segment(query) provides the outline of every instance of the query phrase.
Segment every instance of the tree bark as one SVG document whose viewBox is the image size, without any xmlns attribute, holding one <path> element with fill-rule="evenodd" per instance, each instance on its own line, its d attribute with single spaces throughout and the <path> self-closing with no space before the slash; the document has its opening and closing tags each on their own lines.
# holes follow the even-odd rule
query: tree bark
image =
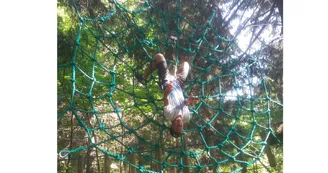
<svg viewBox="0 0 328 173">
<path fill-rule="evenodd" d="M 269 163 L 271 167 L 275 167 L 276 165 L 276 160 L 274 155 L 273 154 L 269 145 L 269 141 L 268 143 L 265 147 L 264 152 L 266 153 Z M 265 132 L 261 132 L 262 139 L 265 140 L 266 136 Z"/>
<path fill-rule="evenodd" d="M 122 173 L 123 167 L 124 166 L 122 160 L 120 163 L 120 173 Z M 123 145 L 121 145 L 120 150 L 120 154 L 122 157 L 123 153 Z M 124 131 L 125 131 L 123 126 L 121 123 L 121 129 L 123 135 L 124 133 Z M 122 137 L 122 143 L 124 143 L 124 135 Z M 123 112 L 121 112 L 122 118 L 124 120 Z M 124 85 L 123 88 L 124 90 Z"/>
<path fill-rule="evenodd" d="M 176 149 L 175 149 L 178 153 L 179 150 L 178 145 L 179 147 L 179 140 L 178 140 L 175 138 Z M 180 161 L 180 160 L 179 156 L 175 156 L 176 160 L 176 164 L 179 165 Z M 178 169 L 180 168 L 174 167 L 174 172 L 178 172 Z"/>
<path fill-rule="evenodd" d="M 183 164 L 185 165 L 189 165 L 189 160 L 187 155 L 184 155 L 183 158 Z M 185 136 L 183 144 L 184 146 L 184 150 L 187 151 L 187 147 L 186 143 L 188 142 L 186 142 L 188 138 L 185 134 L 184 138 Z M 184 168 L 183 171 L 183 173 L 190 173 L 190 169 L 188 168 Z"/>
<path fill-rule="evenodd" d="M 60 166 L 60 162 L 57 158 L 57 172 L 60 172 L 60 168 L 61 170 Z"/>
<path fill-rule="evenodd" d="M 283 142 L 283 123 L 281 123 L 277 129 L 276 132 L 276 136 L 280 141 L 281 145 Z M 270 135 L 269 140 L 269 144 L 271 145 L 278 144 L 278 142 L 274 137 L 273 135 Z"/>
<path fill-rule="evenodd" d="M 86 173 L 92 173 L 94 172 L 92 166 L 93 160 L 94 162 L 94 157 L 92 156 L 91 155 L 93 148 L 89 148 L 87 149 L 86 158 Z M 90 127 L 94 127 L 94 126 L 91 121 L 91 116 L 87 116 L 87 121 L 88 119 L 87 123 Z M 94 131 L 92 132 L 92 136 L 93 136 L 95 140 L 93 142 L 89 137 L 88 139 L 88 143 L 95 143 L 96 141 L 95 137 L 96 138 Z"/>
<path fill-rule="evenodd" d="M 155 156 L 156 160 L 158 160 L 161 164 L 163 162 L 162 157 L 162 150 L 159 146 L 159 148 L 156 148 L 156 151 Z M 160 164 L 156 164 L 155 167 L 156 171 L 161 171 L 162 170 L 162 166 Z"/>
<path fill-rule="evenodd" d="M 129 170 L 128 164 L 124 163 L 123 164 L 125 173 L 126 172 L 130 171 Z"/>
<path fill-rule="evenodd" d="M 73 146 L 73 129 L 74 131 L 73 126 L 74 122 L 73 121 L 73 117 L 74 115 L 72 111 L 71 114 L 71 125 L 70 134 L 70 138 L 69 149 L 71 150 Z M 69 173 L 69 169 L 70 159 L 71 158 L 69 154 L 68 157 L 67 166 L 66 173 Z"/>
<path fill-rule="evenodd" d="M 139 167 L 140 166 L 144 164 L 145 164 L 145 158 L 141 155 L 139 155 L 137 156 L 138 160 L 137 158 L 138 162 Z M 139 151 L 141 152 L 145 150 L 144 144 L 145 146 L 144 142 L 141 141 L 140 145 L 139 146 Z"/>
<path fill-rule="evenodd" d="M 91 156 L 91 154 L 92 150 L 89 148 L 88 148 L 86 156 L 87 157 L 86 160 L 86 173 L 93 173 L 92 163 L 94 159 L 95 158 Z"/>
<path fill-rule="evenodd" d="M 105 173 L 110 173 L 110 169 L 111 161 L 108 155 L 105 155 L 105 161 L 104 165 L 105 169 L 104 167 Z"/>
<path fill-rule="evenodd" d="M 84 169 L 84 157 L 81 155 L 78 159 L 78 168 L 77 173 L 83 173 Z"/>
<path fill-rule="evenodd" d="M 265 148 L 265 152 L 268 158 L 270 166 L 272 167 L 276 167 L 277 163 L 276 164 L 276 159 L 274 155 L 271 150 L 270 146 L 268 144 Z"/>
<path fill-rule="evenodd" d="M 100 166 L 100 163 L 99 158 L 98 151 L 96 148 L 96 153 L 97 167 L 98 173 L 102 172 L 101 171 L 100 168 L 101 170 Z M 96 136 L 94 131 L 92 131 L 95 141 L 96 144 L 97 142 L 97 136 Z"/>
<path fill-rule="evenodd" d="M 132 153 L 131 156 L 131 162 L 130 160 L 131 164 L 136 165 L 136 153 Z M 130 173 L 136 173 L 136 168 L 131 165 L 130 166 Z"/>
</svg>

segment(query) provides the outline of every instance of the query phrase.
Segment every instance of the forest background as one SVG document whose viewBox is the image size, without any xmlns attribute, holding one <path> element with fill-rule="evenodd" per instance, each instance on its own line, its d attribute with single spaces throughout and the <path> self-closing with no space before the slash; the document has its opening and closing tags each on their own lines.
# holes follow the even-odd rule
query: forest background
<svg viewBox="0 0 328 173">
<path fill-rule="evenodd" d="M 25 148 L 30 148 L 20 152 L 27 153 L 20 156 L 26 160 L 39 160 L 39 158 L 48 158 L 56 163 L 56 159 L 47 152 L 45 153 L 39 152 L 47 150 L 49 145 L 54 152 L 57 150 L 55 145 L 56 141 L 56 130 L 55 126 L 56 118 L 45 118 L 45 112 L 56 108 L 47 104 L 56 105 L 56 86 L 54 87 L 54 82 L 51 82 L 51 78 L 56 80 L 56 66 L 53 64 L 56 64 L 56 40 L 56 24 L 51 23 L 47 25 L 40 22 L 39 13 L 46 14 L 48 9 L 52 9 L 56 15 L 56 9 L 54 9 L 53 4 L 47 4 L 48 8 L 45 7 L 41 10 L 33 10 L 24 17 L 32 19 L 28 21 L 21 21 L 22 25 L 32 24 L 40 27 L 34 28 L 25 27 L 27 34 L 17 39 L 17 35 L 13 34 L 12 37 L 4 37 L 4 42 L 15 44 L 20 40 L 24 43 L 30 40 L 34 45 L 38 45 L 38 51 L 35 51 L 35 47 L 32 48 L 28 46 L 20 47 L 21 51 L 14 51 L 12 46 L 4 49 L 4 55 L 12 55 L 7 52 L 15 52 L 16 57 L 31 57 L 38 58 L 37 61 L 43 63 L 30 63 L 28 59 L 20 59 L 21 63 L 16 63 L 16 59 L 4 59 L 4 64 L 17 64 L 19 70 L 15 70 L 12 76 L 5 76 L 4 80 L 12 84 L 3 86 L 2 90 L 9 90 L 20 91 L 22 86 L 20 82 L 33 83 L 37 83 L 40 85 L 28 85 L 24 86 L 25 92 L 17 92 L 22 99 L 26 104 L 22 105 L 22 109 L 18 110 L 13 107 L 13 99 L 16 98 L 16 94 L 8 96 L 6 92 L 4 99 L 7 101 L 4 105 L 8 110 L 15 110 L 15 114 L 26 115 L 26 112 L 34 112 L 33 116 L 37 117 L 37 122 L 31 121 L 31 116 L 19 116 L 20 121 L 18 120 L 14 122 L 20 127 L 28 130 L 31 134 L 39 132 L 40 136 L 47 138 L 39 140 L 35 143 L 24 144 Z M 324 30 L 324 26 L 317 27 L 316 31 L 309 34 L 304 31 L 310 26 L 306 26 L 292 30 L 288 30 L 283 34 L 290 33 L 290 37 L 297 39 L 304 33 L 312 36 L 312 42 L 317 44 L 308 44 L 305 49 L 305 45 L 298 42 L 294 42 L 292 47 L 289 41 L 290 49 L 297 50 L 302 50 L 302 52 L 298 51 L 293 52 L 293 56 L 302 57 L 311 57 L 312 61 L 306 61 L 307 65 L 304 64 L 304 58 L 294 59 L 289 60 L 297 61 L 299 66 L 293 66 L 291 71 L 285 73 L 290 81 L 294 82 L 294 77 L 298 79 L 312 79 L 312 81 L 320 81 L 324 77 L 319 75 L 324 73 L 324 63 L 322 63 L 316 58 L 321 57 L 320 53 L 324 48 L 322 41 L 326 36 Z M 297 99 L 290 104 L 295 108 L 291 114 L 298 114 L 296 116 L 291 115 L 292 118 L 287 118 L 288 122 L 291 122 L 290 128 L 289 135 L 291 139 L 311 136 L 320 138 L 320 132 L 324 131 L 324 121 L 317 121 L 314 127 L 312 122 L 305 131 L 298 127 L 302 125 L 309 124 L 304 121 L 307 120 L 303 115 L 311 115 L 312 119 L 326 119 L 323 117 L 315 117 L 323 114 L 317 109 L 297 109 L 297 107 L 318 107 L 323 108 L 324 101 L 312 102 L 304 102 Z M 302 167 L 302 171 L 311 170 L 320 170 L 322 160 L 317 154 L 326 152 L 319 147 L 310 146 L 318 144 L 308 142 L 308 148 L 311 148 L 311 152 L 302 153 L 303 156 L 319 158 L 315 167 Z M 313 17 L 309 15 L 300 13 L 295 9 L 298 16 L 303 19 L 307 19 L 310 25 L 317 26 L 324 20 L 320 19 L 320 15 Z M 302 85 L 298 84 L 291 87 L 293 84 L 287 85 L 291 88 L 297 88 L 295 94 L 290 94 L 291 97 L 295 98 L 299 97 L 299 93 L 309 90 L 309 83 L 302 83 Z M 307 94 L 307 100 L 319 100 L 325 97 L 326 93 L 321 90 L 311 89 L 311 94 Z M 14 20 L 6 18 L 5 21 L 13 27 L 3 28 L 4 33 L 19 33 L 19 28 Z M 322 14 L 323 10 L 321 6 L 314 3 L 312 4 L 300 4 L 309 9 L 311 14 Z M 21 136 L 18 142 L 13 142 L 6 146 L 10 148 L 19 148 L 17 144 L 21 144 L 22 139 L 28 140 L 32 136 Z M 297 155 L 295 151 L 299 151 L 299 145 L 289 143 L 287 153 Z M 55 68 L 45 76 L 44 74 L 40 75 L 42 79 L 38 78 L 30 78 L 35 76 L 38 71 L 48 71 L 50 66 Z M 13 134 L 21 134 L 20 130 L 13 130 L 13 133 L 5 134 L 5 138 L 11 141 L 15 141 Z M 10 158 L 18 156 L 13 154 L 18 150 L 9 150 L 5 152 L 8 160 L 15 160 Z M 33 161 L 29 161 L 22 164 L 22 169 L 30 169 Z M 56 17 L 54 14 L 43 20 L 48 22 L 52 20 L 56 22 Z M 49 124 L 53 124 L 53 129 L 45 134 L 39 129 L 49 129 Z M 44 61 L 45 55 L 48 55 L 55 58 L 51 61 Z M 47 168 L 41 166 L 37 167 L 33 167 L 34 171 L 38 172 L 41 168 L 43 171 Z M 293 160 L 305 160 L 310 164 L 311 160 L 302 158 L 294 157 Z M 298 23 L 302 19 L 290 20 L 290 24 Z M 12 166 L 12 162 L 4 161 L 11 164 L 5 164 L 5 170 Z M 301 73 L 305 71 L 316 71 L 317 75 L 312 75 L 312 73 Z M 24 71 L 28 78 L 21 78 L 21 71 Z M 52 40 L 47 37 L 40 37 L 40 35 L 53 35 Z M 12 127 L 10 123 L 1 127 L 8 129 Z M 40 105 L 35 113 L 35 106 L 36 102 Z M 4 122 L 12 122 L 12 119 L 6 119 L 6 115 Z M 3 67 L 2 70 L 9 71 L 8 67 Z M 46 100 L 46 103 L 41 103 L 37 100 Z M 12 115 L 12 112 L 6 112 L 3 114 Z M 32 64 L 27 67 L 20 64 Z M 39 36 L 37 40 L 31 38 L 36 36 Z M 42 163 L 47 162 L 48 159 L 43 159 Z M 291 161 L 286 167 L 293 165 Z M 315 4 L 316 8 L 311 8 L 313 4 Z M 294 170 L 300 169 L 300 167 L 295 167 Z M 20 76 L 19 81 L 15 76 Z M 15 6 L 13 3 L 7 6 Z M 50 34 L 44 31 L 54 32 Z M 298 123 L 294 123 L 296 118 Z M 29 4 L 21 3 L 26 6 Z M 49 90 L 55 93 L 49 93 Z M 291 31 L 295 32 L 294 36 Z M 39 44 L 41 43 L 49 43 L 47 44 Z M 26 159 L 28 158 L 36 158 L 34 159 Z M 53 165 L 54 169 L 57 165 Z M 29 10 L 34 9 L 29 7 Z M 290 29 L 293 26 L 289 25 Z M 323 142 L 326 138 L 320 141 Z M 284 46 L 287 45 L 285 41 Z M 318 68 L 313 69 L 314 66 Z M 54 135 L 52 138 L 50 134 Z M 301 87 L 305 88 L 300 90 Z M 24 12 L 24 9 L 20 10 Z"/>
</svg>

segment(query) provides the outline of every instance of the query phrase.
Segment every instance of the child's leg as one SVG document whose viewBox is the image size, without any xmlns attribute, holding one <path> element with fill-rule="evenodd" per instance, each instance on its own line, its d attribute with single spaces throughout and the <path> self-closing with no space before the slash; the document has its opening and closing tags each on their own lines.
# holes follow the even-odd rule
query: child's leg
<svg viewBox="0 0 328 173">
<path fill-rule="evenodd" d="M 184 85 L 183 84 L 185 81 L 188 75 L 190 68 L 190 66 L 188 62 L 186 61 L 185 60 L 179 68 L 178 67 L 177 74 L 177 78 L 180 83 L 180 85 Z"/>
<path fill-rule="evenodd" d="M 166 60 L 163 54 L 159 53 L 158 53 L 153 57 L 154 61 L 150 64 L 148 66 L 144 74 L 144 79 L 147 79 L 151 73 L 155 71 L 157 69 L 161 68 L 161 70 L 158 70 L 162 72 L 163 70 L 162 71 L 162 66 L 163 66 L 164 70 L 165 68 L 164 75 L 166 72 L 166 67 L 167 69 Z M 164 64 L 163 65 L 158 65 L 160 64 Z M 160 78 L 160 73 L 159 76 Z"/>
</svg>

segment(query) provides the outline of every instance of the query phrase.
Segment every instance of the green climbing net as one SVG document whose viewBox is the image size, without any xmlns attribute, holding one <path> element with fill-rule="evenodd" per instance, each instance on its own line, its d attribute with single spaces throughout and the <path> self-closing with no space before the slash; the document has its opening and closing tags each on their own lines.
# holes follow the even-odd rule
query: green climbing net
<svg viewBox="0 0 328 173">
<path fill-rule="evenodd" d="M 261 53 L 261 49 L 251 55 L 243 52 L 238 55 L 236 40 L 238 32 L 230 38 L 221 36 L 216 30 L 213 23 L 214 13 L 201 25 L 191 23 L 181 15 L 181 0 L 177 1 L 175 12 L 165 12 L 146 2 L 136 9 L 128 9 L 124 5 L 114 0 L 108 5 L 113 9 L 106 14 L 96 18 L 89 18 L 83 17 L 73 0 L 73 4 L 78 16 L 79 24 L 73 58 L 66 63 L 61 63 L 58 67 L 59 71 L 69 71 L 70 75 L 65 77 L 69 83 L 69 95 L 66 96 L 69 102 L 65 107 L 59 108 L 58 121 L 67 115 L 72 115 L 86 133 L 89 140 L 89 144 L 71 149 L 64 149 L 59 152 L 62 157 L 88 149 L 94 148 L 117 161 L 121 161 L 142 172 L 166 171 L 173 167 L 179 172 L 186 168 L 200 172 L 206 169 L 214 169 L 218 172 L 223 172 L 225 167 L 230 167 L 235 172 L 247 167 L 260 159 L 270 135 L 275 137 L 274 132 L 270 125 L 272 104 L 280 105 L 270 98 L 263 74 L 254 79 L 252 72 L 260 64 L 257 60 Z M 162 94 L 157 84 L 157 76 L 155 72 L 144 86 L 135 79 L 135 72 L 143 72 L 147 64 L 152 62 L 152 57 L 157 51 L 166 55 L 175 54 L 175 59 L 167 57 L 171 70 L 178 65 L 182 57 L 187 57 L 191 65 L 191 71 L 186 82 L 184 93 L 186 98 L 192 93 L 201 100 L 190 106 L 192 117 L 190 122 L 186 125 L 181 138 L 175 139 L 169 135 L 168 124 L 163 116 L 163 107 Z M 138 163 L 132 162 L 130 158 L 134 154 L 138 157 Z M 167 25 L 173 21 L 175 26 L 173 30 Z M 119 146 L 123 147 L 123 152 L 116 148 L 110 146 Z M 171 38 L 177 38 L 174 45 Z"/>
</svg>

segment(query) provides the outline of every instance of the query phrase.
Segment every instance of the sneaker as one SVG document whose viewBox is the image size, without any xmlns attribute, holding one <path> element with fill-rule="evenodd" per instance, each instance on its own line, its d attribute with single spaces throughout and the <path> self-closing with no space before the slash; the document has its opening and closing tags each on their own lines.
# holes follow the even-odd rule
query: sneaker
<svg viewBox="0 0 328 173">
<path fill-rule="evenodd" d="M 166 82 L 166 80 L 162 80 L 162 82 L 160 79 L 158 84 L 161 90 L 164 90 Z"/>
<path fill-rule="evenodd" d="M 144 85 L 146 85 L 146 81 L 143 76 L 144 75 L 139 74 L 136 70 L 135 75 L 135 76 L 138 82 Z"/>
</svg>

